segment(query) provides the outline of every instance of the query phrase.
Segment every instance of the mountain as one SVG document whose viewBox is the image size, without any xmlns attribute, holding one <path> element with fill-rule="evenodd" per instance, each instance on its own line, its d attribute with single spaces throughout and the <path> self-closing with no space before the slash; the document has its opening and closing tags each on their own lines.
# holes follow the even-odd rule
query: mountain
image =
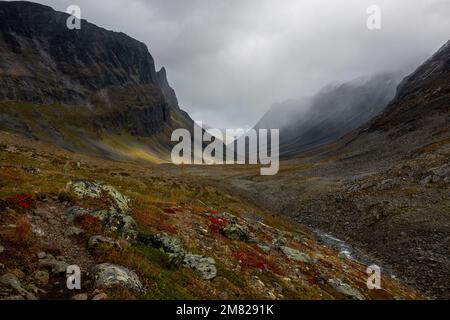
<svg viewBox="0 0 450 320">
<path fill-rule="evenodd" d="M 274 105 L 263 117 L 254 128 L 258 129 L 280 129 L 280 153 L 285 156 L 297 154 L 301 152 L 337 139 L 357 128 L 380 113 L 394 96 L 396 87 L 401 80 L 397 74 L 383 74 L 372 77 L 361 78 L 342 84 L 329 85 L 312 97 L 306 97 L 299 100 L 290 100 L 284 103 Z"/>
<path fill-rule="evenodd" d="M 364 163 L 381 160 L 387 162 L 392 158 L 397 158 L 409 155 L 414 156 L 428 149 L 434 150 L 446 145 L 450 137 L 450 40 L 435 53 L 435 54 L 401 82 L 393 99 L 382 113 L 357 130 L 344 137 L 333 146 L 328 146 L 327 153 L 340 152 L 348 152 L 355 156 L 361 155 L 360 161 Z"/>
<path fill-rule="evenodd" d="M 383 273 L 393 271 L 396 277 L 417 288 L 431 298 L 450 299 L 450 219 L 449 191 L 450 187 L 450 41 L 444 46 L 401 82 L 394 97 L 380 114 L 363 125 L 338 139 L 306 151 L 295 157 L 290 157 L 281 161 L 279 175 L 261 178 L 245 175 L 225 177 L 222 173 L 219 178 L 250 199 L 255 199 L 261 206 L 314 228 L 322 237 L 324 232 L 326 241 L 336 242 L 335 246 L 342 248 L 343 242 L 350 244 L 355 252 L 361 251 L 370 253 L 369 261 L 383 267 Z"/>
<path fill-rule="evenodd" d="M 66 26 L 67 14 L 39 4 L 20 2 L 0 2 L 0 129 L 10 131 L 54 143 L 69 150 L 105 156 L 111 158 L 137 157 L 147 159 L 167 159 L 171 147 L 170 134 L 174 128 L 193 128 L 193 121 L 179 107 L 175 92 L 169 85 L 165 68 L 156 72 L 154 60 L 144 44 L 122 33 L 109 31 L 82 20 L 81 30 L 69 30 Z"/>
</svg>

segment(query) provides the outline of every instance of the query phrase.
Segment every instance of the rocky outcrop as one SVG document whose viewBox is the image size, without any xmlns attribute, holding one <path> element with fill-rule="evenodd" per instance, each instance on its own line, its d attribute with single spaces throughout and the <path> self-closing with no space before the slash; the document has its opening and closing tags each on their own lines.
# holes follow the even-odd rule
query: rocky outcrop
<svg viewBox="0 0 450 320">
<path fill-rule="evenodd" d="M 77 181 L 71 182 L 67 185 L 68 189 L 72 190 L 75 194 L 81 197 L 101 198 L 102 196 L 106 196 L 110 197 L 113 201 L 117 210 L 124 212 L 128 212 L 130 208 L 128 205 L 130 201 L 129 199 L 112 186 L 101 183 L 87 181 L 85 180 L 79 180 Z"/>
<path fill-rule="evenodd" d="M 122 157 L 108 146 L 104 146 L 100 137 L 124 133 L 136 137 L 151 137 L 159 133 L 160 145 L 151 147 L 153 152 L 170 150 L 170 138 L 166 131 L 174 126 L 192 129 L 193 122 L 188 115 L 179 108 L 175 92 L 169 85 L 164 67 L 157 73 L 154 60 L 145 44 L 119 32 L 109 31 L 83 20 L 81 30 L 69 30 L 66 25 L 68 14 L 32 2 L 0 2 L 0 101 L 3 105 L 0 114 L 0 128 L 30 137 L 47 140 L 71 151 L 90 153 L 110 158 Z M 41 112 L 45 105 L 47 112 Z"/>
<path fill-rule="evenodd" d="M 95 285 L 100 288 L 109 288 L 113 287 L 118 286 L 124 287 L 135 291 L 139 293 L 145 292 L 145 289 L 143 285 L 136 274 L 132 271 L 124 267 L 112 264 L 106 263 L 95 266 L 93 271 L 95 276 Z"/>
<path fill-rule="evenodd" d="M 126 240 L 133 240 L 137 237 L 138 229 L 136 222 L 129 214 L 130 209 L 129 204 L 130 200 L 116 189 L 112 186 L 106 184 L 80 180 L 79 181 L 71 182 L 67 185 L 67 189 L 71 191 L 81 198 L 85 197 L 96 198 L 96 199 L 104 197 L 109 198 L 114 205 L 108 210 L 93 210 L 76 207 L 69 208 L 66 213 L 74 219 L 78 217 L 89 216 L 97 218 L 108 231 L 115 233 Z"/>
<path fill-rule="evenodd" d="M 169 255 L 173 263 L 183 265 L 193 270 L 202 278 L 206 280 L 213 280 L 217 275 L 217 271 L 214 258 L 207 257 L 190 253 L 185 250 L 180 239 L 176 237 L 165 234 L 160 234 L 158 235 L 139 235 L 138 240 L 144 245 L 163 250 L 163 251 Z"/>
</svg>

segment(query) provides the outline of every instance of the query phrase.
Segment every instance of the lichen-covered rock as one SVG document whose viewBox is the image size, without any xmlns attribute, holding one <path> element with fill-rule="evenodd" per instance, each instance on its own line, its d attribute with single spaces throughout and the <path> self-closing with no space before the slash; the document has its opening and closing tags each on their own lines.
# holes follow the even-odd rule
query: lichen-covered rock
<svg viewBox="0 0 450 320">
<path fill-rule="evenodd" d="M 14 274 L 8 273 L 0 277 L 0 284 L 2 284 L 11 288 L 17 291 L 20 295 L 24 297 L 28 300 L 37 300 L 37 297 L 23 288 L 20 282 L 17 277 Z"/>
<path fill-rule="evenodd" d="M 316 260 L 307 254 L 304 253 L 292 248 L 286 246 L 282 246 L 280 249 L 289 259 L 309 264 L 318 262 Z"/>
<path fill-rule="evenodd" d="M 217 275 L 217 271 L 214 258 L 206 257 L 198 255 L 190 254 L 186 254 L 183 261 L 184 265 L 191 268 L 199 274 L 203 279 L 208 280 L 214 279 Z"/>
<path fill-rule="evenodd" d="M 39 265 L 43 267 L 50 268 L 52 273 L 57 274 L 67 273 L 66 272 L 69 265 L 65 262 L 57 259 L 50 255 L 47 255 L 47 257 L 43 259 L 39 260 Z"/>
<path fill-rule="evenodd" d="M 120 248 L 120 245 L 113 239 L 99 235 L 90 237 L 88 243 L 88 247 L 92 249 L 104 244 L 114 247 Z"/>
<path fill-rule="evenodd" d="M 138 241 L 146 245 L 154 248 L 161 249 L 166 253 L 179 254 L 185 254 L 182 243 L 180 239 L 176 237 L 168 235 L 164 233 L 164 234 L 151 235 L 147 235 L 139 234 Z"/>
<path fill-rule="evenodd" d="M 136 221 L 130 216 L 114 209 L 110 210 L 103 210 L 90 212 L 90 215 L 95 217 L 99 219 L 103 224 L 106 229 L 110 231 L 115 232 L 123 238 L 127 240 L 135 240 L 138 234 Z"/>
<path fill-rule="evenodd" d="M 145 245 L 162 250 L 169 255 L 174 264 L 181 264 L 194 270 L 204 279 L 209 280 L 215 278 L 217 274 L 217 270 L 215 264 L 215 260 L 212 258 L 193 254 L 185 251 L 185 250 L 180 239 L 176 237 L 165 234 L 151 235 L 145 235 L 141 234 L 138 238 L 138 241 Z"/>
<path fill-rule="evenodd" d="M 122 266 L 106 263 L 95 266 L 93 271 L 95 276 L 95 285 L 98 287 L 104 287 L 108 288 L 116 286 L 120 286 L 141 293 L 145 292 L 145 289 L 143 285 L 140 281 L 136 273 Z"/>
<path fill-rule="evenodd" d="M 116 209 L 123 212 L 129 212 L 129 202 L 130 202 L 129 198 L 122 194 L 116 189 L 112 186 L 97 182 L 92 182 L 84 180 L 79 180 L 68 183 L 68 188 L 73 191 L 76 195 L 80 197 L 84 197 L 99 198 L 105 195 L 109 197 L 113 200 Z"/>
<path fill-rule="evenodd" d="M 138 234 L 138 228 L 137 224 L 133 218 L 124 212 L 113 208 L 109 210 L 91 210 L 85 209 L 78 207 L 70 207 L 66 212 L 69 216 L 73 218 L 80 217 L 88 215 L 92 216 L 98 219 L 106 230 L 117 233 L 118 235 L 126 240 L 132 241 L 135 240 Z"/>
<path fill-rule="evenodd" d="M 358 290 L 343 282 L 342 280 L 338 279 L 331 279 L 328 281 L 333 288 L 338 292 L 346 296 L 356 300 L 365 300 L 365 298 Z"/>
<path fill-rule="evenodd" d="M 246 228 L 238 224 L 230 224 L 226 226 L 221 231 L 224 236 L 232 240 L 239 241 L 248 241 L 249 239 L 249 233 Z"/>
<path fill-rule="evenodd" d="M 222 212 L 224 213 L 221 213 L 222 217 L 226 219 L 230 222 L 233 223 L 237 223 L 237 217 L 234 215 L 226 212 Z"/>
<path fill-rule="evenodd" d="M 66 215 L 72 220 L 74 220 L 76 218 L 84 216 L 90 214 L 91 210 L 83 208 L 76 206 L 75 206 L 68 208 L 66 211 Z"/>
</svg>

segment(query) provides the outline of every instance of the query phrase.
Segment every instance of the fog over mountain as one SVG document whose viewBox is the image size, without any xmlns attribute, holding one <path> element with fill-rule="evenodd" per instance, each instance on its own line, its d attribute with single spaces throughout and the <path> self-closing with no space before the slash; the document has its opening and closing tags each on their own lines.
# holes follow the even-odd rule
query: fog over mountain
<svg viewBox="0 0 450 320">
<path fill-rule="evenodd" d="M 254 125 L 273 103 L 314 94 L 327 83 L 349 81 L 363 75 L 370 75 L 401 70 L 409 73 L 422 63 L 448 39 L 450 4 L 449 0 L 378 0 L 348 0 L 344 1 L 326 0 L 291 0 L 275 1 L 271 0 L 223 1 L 197 0 L 193 1 L 177 0 L 166 1 L 160 0 L 100 0 L 96 1 L 78 0 L 76 4 L 82 8 L 82 17 L 94 23 L 116 31 L 122 31 L 147 44 L 159 67 L 166 66 L 168 80 L 177 93 L 180 105 L 189 112 L 194 120 L 202 121 L 216 127 L 246 127 Z M 366 28 L 367 7 L 376 3 L 382 8 L 382 30 L 372 32 Z M 73 0 L 38 0 L 64 12 L 69 5 L 74 4 Z"/>
<path fill-rule="evenodd" d="M 362 77 L 343 84 L 328 84 L 315 95 L 297 100 L 289 100 L 284 103 L 274 104 L 264 117 L 259 121 L 255 128 L 260 129 L 280 129 L 280 141 L 281 153 L 285 155 L 294 154 L 336 139 L 357 128 L 382 112 L 394 96 L 398 85 L 403 77 L 401 73 L 394 74 L 382 74 L 370 77 Z"/>
</svg>

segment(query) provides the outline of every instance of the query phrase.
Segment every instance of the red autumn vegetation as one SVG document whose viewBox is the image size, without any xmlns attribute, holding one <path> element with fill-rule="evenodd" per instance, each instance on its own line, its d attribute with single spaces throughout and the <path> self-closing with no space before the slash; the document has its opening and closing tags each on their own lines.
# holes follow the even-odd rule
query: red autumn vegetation
<svg viewBox="0 0 450 320">
<path fill-rule="evenodd" d="M 18 194 L 5 199 L 8 204 L 8 205 L 14 208 L 19 208 L 30 209 L 33 202 L 32 196 L 31 195 L 23 194 Z"/>
<path fill-rule="evenodd" d="M 208 220 L 210 223 L 209 227 L 212 232 L 215 233 L 220 233 L 223 229 L 223 228 L 229 224 L 229 223 L 226 219 L 220 218 L 209 218 Z"/>
<path fill-rule="evenodd" d="M 265 257 L 260 254 L 256 252 L 252 252 L 245 250 L 240 250 L 233 253 L 233 257 L 239 261 L 242 267 L 253 268 L 263 270 L 269 270 L 277 274 L 282 274 L 279 268 L 273 263 L 272 263 Z"/>
<path fill-rule="evenodd" d="M 32 236 L 32 227 L 30 223 L 27 218 L 23 217 L 19 217 L 15 223 L 15 227 L 10 230 L 4 235 L 6 239 L 6 240 L 15 245 L 19 246 L 23 246 L 28 245 L 30 241 Z"/>
<path fill-rule="evenodd" d="M 85 230 L 89 233 L 96 233 L 101 232 L 102 228 L 101 221 L 99 218 L 89 215 L 87 215 L 79 218 L 78 223 L 80 224 L 81 228 Z"/>
</svg>

